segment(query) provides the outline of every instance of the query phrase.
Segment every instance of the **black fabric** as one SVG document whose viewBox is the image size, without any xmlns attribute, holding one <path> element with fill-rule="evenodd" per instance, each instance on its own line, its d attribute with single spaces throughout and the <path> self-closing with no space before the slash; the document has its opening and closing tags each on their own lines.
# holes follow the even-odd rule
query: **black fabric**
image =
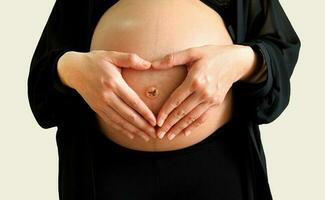
<svg viewBox="0 0 325 200">
<path fill-rule="evenodd" d="M 28 97 L 31 109 L 39 125 L 44 128 L 58 127 L 57 136 L 57 142 L 59 154 L 59 194 L 61 200 L 86 199 L 95 199 L 93 184 L 94 179 L 93 172 L 91 138 L 95 126 L 94 113 L 79 94 L 73 89 L 66 86 L 61 83 L 57 73 L 56 66 L 59 57 L 67 51 L 89 52 L 91 37 L 97 22 L 102 14 L 118 1 L 88 0 L 56 0 L 55 4 L 37 45 L 31 61 L 28 79 Z M 247 188 L 249 199 L 267 200 L 272 198 L 267 178 L 266 162 L 260 137 L 260 133 L 258 125 L 272 122 L 282 113 L 289 103 L 290 91 L 290 79 L 297 61 L 300 48 L 300 41 L 278 0 L 246 0 L 226 1 L 202 0 L 206 4 L 221 14 L 224 19 L 231 37 L 236 44 L 248 45 L 261 52 L 267 67 L 267 80 L 257 84 L 239 81 L 233 84 L 235 110 L 236 116 L 239 120 L 237 128 L 243 135 L 247 136 L 247 149 L 248 159 L 244 160 L 246 172 L 249 178 Z"/>
<path fill-rule="evenodd" d="M 96 136 L 94 144 L 94 166 L 95 188 L 96 196 L 97 200 L 104 200 L 108 199 L 113 200 L 141 200 L 177 200 L 181 199 L 214 200 L 218 199 L 227 200 L 245 200 L 247 195 L 246 192 L 246 180 L 243 162 L 247 156 L 245 149 L 247 140 L 241 132 L 235 129 L 235 121 L 229 121 L 215 132 L 200 142 L 188 147 L 182 149 L 160 152 L 151 152 L 131 150 L 113 142 L 105 137 L 102 133 L 94 133 Z"/>
</svg>

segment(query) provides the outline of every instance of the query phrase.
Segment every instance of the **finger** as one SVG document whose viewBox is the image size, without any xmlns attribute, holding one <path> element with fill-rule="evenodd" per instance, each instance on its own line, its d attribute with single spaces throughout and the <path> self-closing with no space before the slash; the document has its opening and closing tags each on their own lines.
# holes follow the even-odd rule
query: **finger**
<svg viewBox="0 0 325 200">
<path fill-rule="evenodd" d="M 154 69 L 166 69 L 170 68 L 174 66 L 180 65 L 184 65 L 195 61 L 201 58 L 202 56 L 202 54 L 199 48 L 195 48 L 193 47 L 178 52 L 174 52 L 167 55 L 161 59 L 154 61 L 151 66 Z"/>
<path fill-rule="evenodd" d="M 208 110 L 205 112 L 197 119 L 186 128 L 183 131 L 185 135 L 185 136 L 189 136 L 194 130 L 195 129 L 197 128 L 206 121 L 208 114 Z"/>
<path fill-rule="evenodd" d="M 154 138 L 156 138 L 155 129 L 146 122 L 148 121 L 145 120 L 137 113 L 132 109 L 119 97 L 114 94 L 109 97 L 110 98 L 109 103 L 112 108 L 122 117 L 131 124 L 140 129 L 146 132 Z"/>
<path fill-rule="evenodd" d="M 130 53 L 114 51 L 108 51 L 108 55 L 110 62 L 119 67 L 136 69 L 137 70 L 145 70 L 151 68 L 151 62 L 148 61 L 142 58 L 135 53 Z"/>
<path fill-rule="evenodd" d="M 131 139 L 134 139 L 135 135 L 119 126 L 113 121 L 107 117 L 105 113 L 102 111 L 98 111 L 100 112 L 97 112 L 100 116 L 105 122 L 106 123 L 108 124 L 110 128 L 114 129 L 114 130 L 119 132 L 128 137 Z"/>
<path fill-rule="evenodd" d="M 187 77 L 182 84 L 178 87 L 176 89 L 166 101 L 161 108 L 158 114 L 157 119 L 157 123 L 160 128 L 169 114 L 171 112 L 184 101 L 187 97 L 193 93 L 192 88 L 189 83 L 189 78 Z"/>
<path fill-rule="evenodd" d="M 106 106 L 104 109 L 106 115 L 109 116 L 109 120 L 110 119 L 114 122 L 120 127 L 132 133 L 142 137 L 146 142 L 150 140 L 149 136 L 148 135 L 144 133 L 136 127 L 135 126 L 131 124 L 117 113 L 114 109 L 115 108 L 109 107 L 111 106 Z"/>
<path fill-rule="evenodd" d="M 152 126 L 156 126 L 156 120 L 155 116 L 152 112 L 147 106 L 140 98 L 136 92 L 130 88 L 124 80 L 122 80 L 120 86 L 121 87 L 117 87 L 116 94 L 127 104 L 136 111 L 149 122 Z"/>
<path fill-rule="evenodd" d="M 199 124 L 203 123 L 203 121 L 200 121 L 196 122 L 196 120 L 200 118 L 200 116 L 208 110 L 211 105 L 208 103 L 202 103 L 199 105 L 194 109 L 186 116 L 181 120 L 174 126 L 172 127 L 167 136 L 169 140 L 171 140 L 177 136 L 180 133 L 187 127 L 191 125 L 191 124 L 195 122 Z M 200 119 L 203 120 L 205 119 Z"/>
<path fill-rule="evenodd" d="M 160 128 L 159 129 L 157 133 L 158 137 L 161 138 L 163 137 L 165 133 L 167 133 L 172 126 L 173 126 L 186 115 L 189 113 L 202 102 L 202 101 L 199 94 L 197 92 L 193 92 L 188 98 L 184 100 L 182 104 L 180 105 L 169 114 L 167 118 L 164 122 L 163 126 Z"/>
</svg>

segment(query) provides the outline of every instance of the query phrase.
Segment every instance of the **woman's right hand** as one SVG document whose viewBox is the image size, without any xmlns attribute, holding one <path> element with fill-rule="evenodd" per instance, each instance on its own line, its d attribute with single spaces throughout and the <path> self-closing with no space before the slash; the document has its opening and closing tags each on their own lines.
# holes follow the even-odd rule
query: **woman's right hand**
<svg viewBox="0 0 325 200">
<path fill-rule="evenodd" d="M 124 134 L 133 139 L 135 134 L 140 136 L 146 141 L 150 140 L 148 135 L 156 138 L 154 126 L 156 125 L 156 118 L 152 112 L 134 91 L 127 84 L 122 77 L 120 68 L 130 68 L 138 70 L 145 70 L 151 67 L 151 63 L 141 58 L 137 54 L 112 51 L 95 50 L 85 53 L 70 51 L 61 56 L 58 62 L 58 72 L 61 79 L 64 84 L 76 90 L 84 99 L 91 108 L 107 123 L 113 128 L 119 130 Z"/>
</svg>

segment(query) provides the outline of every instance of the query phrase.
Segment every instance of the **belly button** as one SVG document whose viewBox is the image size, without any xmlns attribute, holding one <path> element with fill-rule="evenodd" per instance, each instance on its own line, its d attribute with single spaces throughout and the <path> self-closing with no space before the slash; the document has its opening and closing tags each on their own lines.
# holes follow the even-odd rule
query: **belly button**
<svg viewBox="0 0 325 200">
<path fill-rule="evenodd" d="M 156 98 L 159 94 L 159 92 L 157 88 L 153 86 L 149 86 L 151 87 L 147 88 L 145 92 L 147 97 L 152 98 Z"/>
</svg>

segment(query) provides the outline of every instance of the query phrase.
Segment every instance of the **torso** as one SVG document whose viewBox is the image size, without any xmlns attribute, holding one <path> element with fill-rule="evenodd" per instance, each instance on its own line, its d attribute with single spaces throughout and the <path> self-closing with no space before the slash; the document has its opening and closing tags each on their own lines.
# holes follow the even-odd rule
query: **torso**
<svg viewBox="0 0 325 200">
<path fill-rule="evenodd" d="M 160 58 L 172 52 L 176 52 L 187 48 L 211 44 L 216 45 L 228 45 L 233 43 L 226 29 L 223 21 L 219 14 L 200 1 L 194 0 L 169 0 L 163 1 L 141 0 L 121 0 L 105 12 L 98 23 L 94 33 L 91 46 L 91 50 L 98 49 L 137 53 L 141 57 L 150 61 Z M 197 128 L 193 130 L 191 135 L 187 136 L 180 134 L 170 142 L 165 136 L 163 140 L 151 138 L 149 142 L 145 142 L 142 138 L 138 137 L 130 139 L 120 133 L 113 130 L 97 115 L 98 124 L 104 135 L 114 142 L 125 147 L 132 149 L 146 151 L 164 151 L 180 149 L 193 145 L 203 140 L 231 119 L 233 115 L 232 102 L 232 90 L 230 89 L 221 105 L 212 107 L 211 106 L 207 120 Z M 177 66 L 167 70 L 155 70 L 151 69 L 143 71 L 139 71 L 128 69 L 122 69 L 122 76 L 128 84 L 139 96 L 156 115 L 165 101 L 171 94 L 182 82 L 185 78 L 187 73 L 185 66 Z M 148 97 L 146 94 L 152 85 L 160 93 L 154 97 Z"/>
</svg>

